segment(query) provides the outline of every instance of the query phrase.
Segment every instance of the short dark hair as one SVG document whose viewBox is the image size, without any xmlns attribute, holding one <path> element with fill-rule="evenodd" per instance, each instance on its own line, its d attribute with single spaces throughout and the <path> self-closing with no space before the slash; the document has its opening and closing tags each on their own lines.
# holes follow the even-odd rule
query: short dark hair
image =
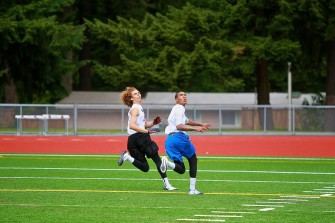
<svg viewBox="0 0 335 223">
<path fill-rule="evenodd" d="M 175 95 L 175 99 L 179 98 L 178 97 L 178 94 L 181 92 L 186 92 L 182 90 L 178 90 L 180 91 L 176 91 Z"/>
</svg>

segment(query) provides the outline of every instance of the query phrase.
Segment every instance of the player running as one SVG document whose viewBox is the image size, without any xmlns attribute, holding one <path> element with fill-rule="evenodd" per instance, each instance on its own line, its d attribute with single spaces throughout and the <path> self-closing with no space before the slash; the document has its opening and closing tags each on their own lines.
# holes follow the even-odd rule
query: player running
<svg viewBox="0 0 335 223">
<path fill-rule="evenodd" d="M 196 189 L 197 161 L 196 149 L 195 148 L 186 132 L 191 131 L 203 132 L 208 130 L 212 125 L 211 123 L 199 123 L 191 120 L 186 117 L 185 112 L 185 106 L 187 103 L 187 97 L 185 92 L 180 91 L 175 94 L 176 105 L 172 109 L 168 118 L 168 125 L 165 129 L 165 133 L 168 135 L 165 144 L 165 149 L 168 156 L 173 162 L 168 161 L 167 157 L 163 157 L 162 160 L 161 171 L 166 173 L 167 167 L 172 169 L 176 172 L 180 174 L 185 174 L 185 166 L 183 161 L 183 157 L 187 158 L 189 165 L 190 186 L 189 193 L 191 195 L 197 195 L 204 194 Z"/>
<path fill-rule="evenodd" d="M 159 148 L 155 142 L 151 140 L 150 133 L 153 133 L 155 131 L 147 129 L 153 126 L 160 123 L 161 121 L 160 117 L 156 117 L 153 122 L 147 122 L 145 119 L 145 114 L 141 105 L 141 100 L 142 100 L 140 92 L 136 88 L 132 87 L 127 87 L 120 95 L 120 99 L 122 103 L 126 105 L 130 108 L 128 114 L 128 124 L 127 131 L 129 135 L 127 145 L 127 151 L 123 151 L 118 161 L 118 165 L 120 166 L 125 162 L 123 161 L 128 161 L 134 165 L 135 167 L 144 172 L 149 172 L 149 165 L 146 157 L 152 159 L 156 165 L 158 171 L 163 180 L 164 188 L 166 190 L 177 190 L 178 188 L 173 187 L 169 182 L 166 172 L 162 172 L 160 168 L 162 161 L 158 153 Z"/>
</svg>

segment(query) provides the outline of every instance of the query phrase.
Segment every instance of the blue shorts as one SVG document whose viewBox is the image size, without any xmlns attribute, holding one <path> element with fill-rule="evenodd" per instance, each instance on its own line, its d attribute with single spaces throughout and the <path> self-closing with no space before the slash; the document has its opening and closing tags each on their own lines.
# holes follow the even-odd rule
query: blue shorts
<svg viewBox="0 0 335 223">
<path fill-rule="evenodd" d="M 182 132 L 175 132 L 177 133 L 172 133 L 168 135 L 167 139 L 165 141 L 165 149 L 168 156 L 172 161 L 178 161 L 183 162 L 183 158 L 182 157 L 190 158 L 191 157 L 195 154 L 196 150 L 194 146 L 191 142 L 188 135 Z"/>
</svg>

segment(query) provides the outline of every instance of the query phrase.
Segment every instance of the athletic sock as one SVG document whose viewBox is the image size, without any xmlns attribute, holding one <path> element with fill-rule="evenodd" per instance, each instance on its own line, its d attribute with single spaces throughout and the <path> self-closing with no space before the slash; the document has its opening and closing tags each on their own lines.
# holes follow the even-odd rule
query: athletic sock
<svg viewBox="0 0 335 223">
<path fill-rule="evenodd" d="M 170 185 L 169 181 L 167 177 L 166 177 L 164 178 L 163 179 L 163 183 L 165 187 L 166 188 L 170 188 L 171 187 L 171 183 Z"/>
<path fill-rule="evenodd" d="M 134 158 L 128 153 L 126 153 L 124 157 L 124 160 L 128 160 L 131 164 L 132 163 L 134 162 Z"/>
<path fill-rule="evenodd" d="M 168 167 L 169 167 L 174 170 L 176 166 L 175 163 L 168 161 Z"/>
<path fill-rule="evenodd" d="M 190 190 L 195 190 L 196 182 L 196 178 L 190 178 Z"/>
</svg>

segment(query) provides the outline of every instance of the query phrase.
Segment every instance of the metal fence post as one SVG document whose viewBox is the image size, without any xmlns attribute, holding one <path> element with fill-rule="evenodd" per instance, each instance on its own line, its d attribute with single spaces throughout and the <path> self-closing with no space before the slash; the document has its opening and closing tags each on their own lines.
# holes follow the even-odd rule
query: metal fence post
<svg viewBox="0 0 335 223">
<path fill-rule="evenodd" d="M 77 111 L 78 113 L 77 108 L 77 104 L 74 104 L 73 117 L 74 117 L 73 120 L 74 131 L 74 135 L 78 136 L 77 135 L 78 133 L 77 120 L 78 122 L 77 117 L 78 119 L 77 115 Z"/>
</svg>

